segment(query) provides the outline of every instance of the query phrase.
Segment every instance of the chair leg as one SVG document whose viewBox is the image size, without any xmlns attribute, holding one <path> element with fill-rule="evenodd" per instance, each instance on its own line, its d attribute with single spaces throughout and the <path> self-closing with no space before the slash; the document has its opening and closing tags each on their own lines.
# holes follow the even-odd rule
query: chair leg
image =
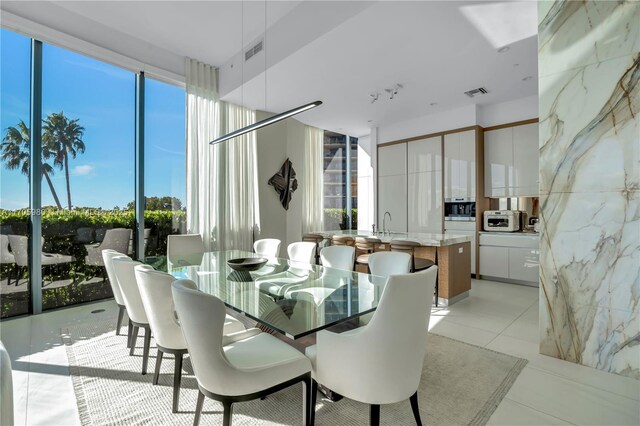
<svg viewBox="0 0 640 426">
<path fill-rule="evenodd" d="M 134 353 L 135 348 L 138 335 L 139 327 L 134 325 L 133 324 L 132 329 L 130 341 L 130 355 L 131 357 Z"/>
<path fill-rule="evenodd" d="M 153 385 L 157 385 L 159 379 L 159 375 L 162 361 L 163 357 L 163 352 L 159 349 L 158 348 L 156 359 L 155 369 L 154 373 L 153 382 L 152 380 Z"/>
<path fill-rule="evenodd" d="M 132 332 L 133 326 L 131 321 L 130 318 L 128 322 L 127 339 L 127 348 L 130 348 L 131 346 L 131 342 Z"/>
<path fill-rule="evenodd" d="M 223 405 L 224 409 L 223 416 L 223 426 L 231 426 L 231 420 L 233 408 L 231 402 L 224 402 Z"/>
<path fill-rule="evenodd" d="M 309 426 L 313 426 L 315 421 L 315 411 L 316 401 L 318 389 L 318 385 L 316 381 L 312 379 L 310 388 L 310 397 L 308 407 L 309 405 Z"/>
<path fill-rule="evenodd" d="M 303 387 L 302 392 L 303 390 L 303 408 L 302 412 L 303 416 L 303 425 L 309 426 L 310 422 L 310 407 L 311 397 L 310 392 L 311 394 L 311 379 L 312 378 L 308 377 L 302 380 Z"/>
<path fill-rule="evenodd" d="M 419 409 L 418 402 L 418 395 L 417 391 L 410 397 L 410 401 L 415 420 L 416 424 L 416 426 L 422 426 Z"/>
<path fill-rule="evenodd" d="M 180 392 L 180 388 L 182 371 L 183 353 L 179 353 L 174 355 L 175 360 L 174 371 L 173 397 L 173 405 L 172 412 L 177 414 L 178 410 Z"/>
<path fill-rule="evenodd" d="M 199 424 L 200 419 L 204 401 L 205 396 L 200 390 L 199 392 L 196 407 L 194 421 L 193 426 L 198 426 Z"/>
<path fill-rule="evenodd" d="M 146 327 L 144 328 L 145 332 L 144 341 L 143 354 L 142 375 L 146 375 L 147 371 L 148 361 L 150 348 L 151 338 L 151 331 L 150 327 Z"/>
<path fill-rule="evenodd" d="M 125 308 L 124 306 L 119 306 L 119 310 L 118 315 L 116 329 L 116 335 L 120 335 L 120 330 L 124 314 Z"/>
<path fill-rule="evenodd" d="M 376 404 L 371 404 L 370 407 L 370 426 L 379 426 L 380 422 L 380 405 Z"/>
<path fill-rule="evenodd" d="M 438 307 L 439 297 L 439 282 L 438 284 L 439 279 L 438 275 L 438 271 L 436 271 L 436 275 L 435 294 L 435 307 Z"/>
</svg>

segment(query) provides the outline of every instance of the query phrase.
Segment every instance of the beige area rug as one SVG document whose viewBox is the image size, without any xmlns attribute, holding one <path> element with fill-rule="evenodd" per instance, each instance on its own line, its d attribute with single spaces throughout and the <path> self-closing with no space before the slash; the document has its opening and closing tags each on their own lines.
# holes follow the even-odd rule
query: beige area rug
<svg viewBox="0 0 640 426">
<path fill-rule="evenodd" d="M 192 425 L 197 394 L 197 386 L 189 359 L 185 358 L 179 409 L 177 414 L 171 413 L 173 360 L 171 354 L 164 357 L 158 386 L 152 385 L 156 351 L 152 344 L 147 375 L 141 376 L 142 355 L 142 338 L 138 339 L 135 355 L 130 357 L 126 348 L 126 336 L 114 336 L 114 322 L 101 322 L 62 329 L 62 339 L 66 346 L 81 422 L 86 425 Z M 419 393 L 419 402 L 423 424 L 434 425 L 481 425 L 485 424 L 526 364 L 525 360 L 433 334 L 428 335 L 427 350 Z M 233 425 L 302 425 L 302 384 L 298 384 L 261 400 L 234 404 Z M 345 398 L 336 403 L 317 397 L 316 425 L 368 425 L 369 406 Z M 409 401 L 381 406 L 381 425 L 415 425 Z M 222 424 L 221 404 L 206 398 L 201 425 Z"/>
</svg>

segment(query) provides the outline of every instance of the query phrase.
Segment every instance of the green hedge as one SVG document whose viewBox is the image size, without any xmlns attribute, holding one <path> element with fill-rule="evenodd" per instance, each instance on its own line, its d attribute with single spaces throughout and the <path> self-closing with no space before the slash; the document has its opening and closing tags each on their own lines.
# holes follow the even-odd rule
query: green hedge
<svg viewBox="0 0 640 426">
<path fill-rule="evenodd" d="M 340 229 L 346 229 L 347 217 L 347 209 L 331 208 L 324 209 L 324 214 L 325 224 L 338 222 Z M 358 218 L 357 215 L 357 208 L 351 208 L 351 229 L 357 229 Z"/>
</svg>

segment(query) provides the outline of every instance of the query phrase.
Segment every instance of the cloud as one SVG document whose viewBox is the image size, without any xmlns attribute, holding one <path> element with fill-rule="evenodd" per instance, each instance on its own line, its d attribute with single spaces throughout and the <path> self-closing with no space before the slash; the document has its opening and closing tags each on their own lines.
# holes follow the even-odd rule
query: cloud
<svg viewBox="0 0 640 426">
<path fill-rule="evenodd" d="M 78 165 L 80 166 L 75 166 L 73 169 L 73 174 L 76 175 L 80 176 L 84 175 L 88 175 L 94 171 L 95 167 L 91 165 Z"/>
</svg>

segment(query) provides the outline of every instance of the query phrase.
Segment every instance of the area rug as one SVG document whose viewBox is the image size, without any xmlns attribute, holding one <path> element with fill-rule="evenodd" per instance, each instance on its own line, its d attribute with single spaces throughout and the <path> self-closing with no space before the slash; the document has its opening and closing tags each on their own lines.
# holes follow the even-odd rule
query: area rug
<svg viewBox="0 0 640 426">
<path fill-rule="evenodd" d="M 81 421 L 85 425 L 192 425 L 197 394 L 197 385 L 189 359 L 185 359 L 178 414 L 171 413 L 173 360 L 170 355 L 164 357 L 159 384 L 155 386 L 151 384 L 155 362 L 156 349 L 152 346 L 147 376 L 141 375 L 142 355 L 142 338 L 139 338 L 134 356 L 129 356 L 126 346 L 126 336 L 115 336 L 113 322 L 99 322 L 62 329 L 62 339 L 66 348 Z M 419 392 L 419 403 L 423 424 L 436 425 L 485 425 L 526 364 L 526 360 L 429 333 L 427 341 L 427 349 Z M 302 425 L 302 383 L 269 396 L 264 400 L 234 404 L 233 425 Z M 319 395 L 316 410 L 316 425 L 368 425 L 369 406 L 344 398 L 336 403 L 323 399 Z M 381 425 L 415 425 L 409 401 L 381 406 Z M 201 424 L 222 424 L 222 405 L 206 398 Z"/>
</svg>

